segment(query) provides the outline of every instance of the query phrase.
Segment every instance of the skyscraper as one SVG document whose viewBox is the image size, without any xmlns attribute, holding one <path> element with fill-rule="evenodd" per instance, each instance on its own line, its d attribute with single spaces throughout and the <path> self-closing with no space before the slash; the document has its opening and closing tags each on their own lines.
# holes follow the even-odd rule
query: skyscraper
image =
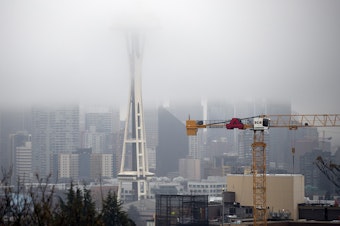
<svg viewBox="0 0 340 226">
<path fill-rule="evenodd" d="M 60 105 L 58 106 L 49 107 L 45 106 L 33 107 L 32 112 L 32 169 L 33 173 L 38 175 L 43 178 L 49 175 L 52 171 L 53 167 L 51 163 L 53 154 L 57 154 L 62 152 L 69 153 L 76 150 L 79 145 L 79 107 L 76 105 Z"/>
<path fill-rule="evenodd" d="M 166 176 L 170 173 L 178 172 L 179 168 L 179 159 L 187 157 L 189 148 L 188 139 L 186 132 L 185 124 L 182 122 L 166 109 L 160 106 L 158 116 L 159 140 L 159 144 L 157 148 L 156 157 L 156 175 L 160 177 L 161 176 Z"/>
</svg>

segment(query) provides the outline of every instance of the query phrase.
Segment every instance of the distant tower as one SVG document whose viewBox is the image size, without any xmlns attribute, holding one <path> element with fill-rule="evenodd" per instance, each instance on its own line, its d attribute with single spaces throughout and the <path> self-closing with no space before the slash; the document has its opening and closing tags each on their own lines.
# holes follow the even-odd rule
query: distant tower
<svg viewBox="0 0 340 226">
<path fill-rule="evenodd" d="M 139 32 L 127 32 L 127 36 L 126 36 L 129 60 L 131 81 L 130 92 L 127 115 L 125 123 L 125 128 L 122 154 L 121 167 L 118 176 L 119 184 L 118 197 L 121 198 L 122 186 L 122 182 L 131 182 L 133 194 L 132 201 L 144 199 L 148 197 L 148 181 L 154 174 L 150 173 L 148 167 L 144 121 L 142 98 L 142 88 L 141 77 L 143 54 L 143 38 Z M 127 154 L 127 150 L 131 150 L 131 166 L 129 170 L 126 169 L 125 164 Z"/>
</svg>

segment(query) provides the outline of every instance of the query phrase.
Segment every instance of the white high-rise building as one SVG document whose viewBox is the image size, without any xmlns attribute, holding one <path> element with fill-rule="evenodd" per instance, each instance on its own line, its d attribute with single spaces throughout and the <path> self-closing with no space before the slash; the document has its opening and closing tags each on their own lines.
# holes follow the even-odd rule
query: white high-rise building
<svg viewBox="0 0 340 226">
<path fill-rule="evenodd" d="M 15 168 L 16 175 L 20 182 L 29 182 L 33 179 L 32 172 L 32 143 L 31 141 L 27 141 L 24 146 L 18 147 L 16 147 L 15 160 L 15 164 L 16 170 Z"/>
<path fill-rule="evenodd" d="M 10 146 L 9 148 L 11 155 L 10 161 L 10 165 L 13 167 L 13 171 L 11 181 L 12 184 L 17 184 L 18 180 L 22 182 L 24 181 L 27 182 L 31 181 L 32 177 L 32 148 L 31 135 L 26 131 L 19 131 L 9 135 Z"/>
</svg>

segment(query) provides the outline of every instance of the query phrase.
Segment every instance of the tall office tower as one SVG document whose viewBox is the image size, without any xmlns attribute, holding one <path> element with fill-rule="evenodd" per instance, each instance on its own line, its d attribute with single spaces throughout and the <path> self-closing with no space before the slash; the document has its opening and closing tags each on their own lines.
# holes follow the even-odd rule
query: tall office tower
<svg viewBox="0 0 340 226">
<path fill-rule="evenodd" d="M 165 176 L 169 176 L 169 174 L 178 174 L 179 166 L 179 159 L 187 157 L 189 148 L 188 145 L 188 138 L 186 132 L 185 124 L 177 118 L 165 108 L 161 107 L 160 106 L 158 116 L 159 140 L 159 144 L 157 148 L 156 163 L 156 174 L 158 177 Z"/>
<path fill-rule="evenodd" d="M 32 112 L 32 166 L 33 174 L 37 174 L 42 178 L 44 178 L 50 174 L 57 167 L 53 165 L 52 156 L 61 153 L 70 153 L 79 147 L 79 107 L 76 105 L 58 105 L 60 106 L 49 107 L 43 106 L 37 107 L 33 107 Z M 55 171 L 52 176 L 57 176 Z"/>
<path fill-rule="evenodd" d="M 141 74 L 143 55 L 143 38 L 139 32 L 127 32 L 127 38 L 128 54 L 130 66 L 130 91 L 127 115 L 125 123 L 124 141 L 123 145 L 121 167 L 118 176 L 120 187 L 117 195 L 120 197 L 123 182 L 127 181 L 132 183 L 132 190 L 135 192 L 133 200 L 147 199 L 149 190 L 148 185 L 148 181 L 154 174 L 150 173 L 148 167 L 148 159 L 146 147 L 146 142 L 144 122 L 144 117 L 142 97 L 142 78 Z M 131 151 L 132 165 L 130 169 L 125 168 L 126 155 L 129 147 Z"/>
</svg>

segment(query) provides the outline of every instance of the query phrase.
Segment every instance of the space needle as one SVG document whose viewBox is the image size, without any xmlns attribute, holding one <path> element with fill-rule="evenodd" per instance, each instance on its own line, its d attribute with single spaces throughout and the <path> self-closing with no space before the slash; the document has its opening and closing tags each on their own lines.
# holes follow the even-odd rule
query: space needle
<svg viewBox="0 0 340 226">
<path fill-rule="evenodd" d="M 127 46 L 130 74 L 130 90 L 128 100 L 128 106 L 125 124 L 124 139 L 123 143 L 121 164 L 120 171 L 118 174 L 119 187 L 118 194 L 119 199 L 122 200 L 124 190 L 123 183 L 131 183 L 132 187 L 132 201 L 135 201 L 145 199 L 149 197 L 149 180 L 155 175 L 149 171 L 148 164 L 148 158 L 146 146 L 146 142 L 142 93 L 142 71 L 143 55 L 145 36 L 145 32 L 153 27 L 147 19 L 150 19 L 149 15 L 141 14 L 137 15 L 135 14 L 129 19 L 133 18 L 135 20 L 128 22 L 127 26 L 124 26 L 123 31 L 124 32 Z M 131 166 L 127 169 L 126 164 L 127 156 L 131 157 Z M 131 151 L 131 155 L 127 155 L 128 150 Z"/>
</svg>

